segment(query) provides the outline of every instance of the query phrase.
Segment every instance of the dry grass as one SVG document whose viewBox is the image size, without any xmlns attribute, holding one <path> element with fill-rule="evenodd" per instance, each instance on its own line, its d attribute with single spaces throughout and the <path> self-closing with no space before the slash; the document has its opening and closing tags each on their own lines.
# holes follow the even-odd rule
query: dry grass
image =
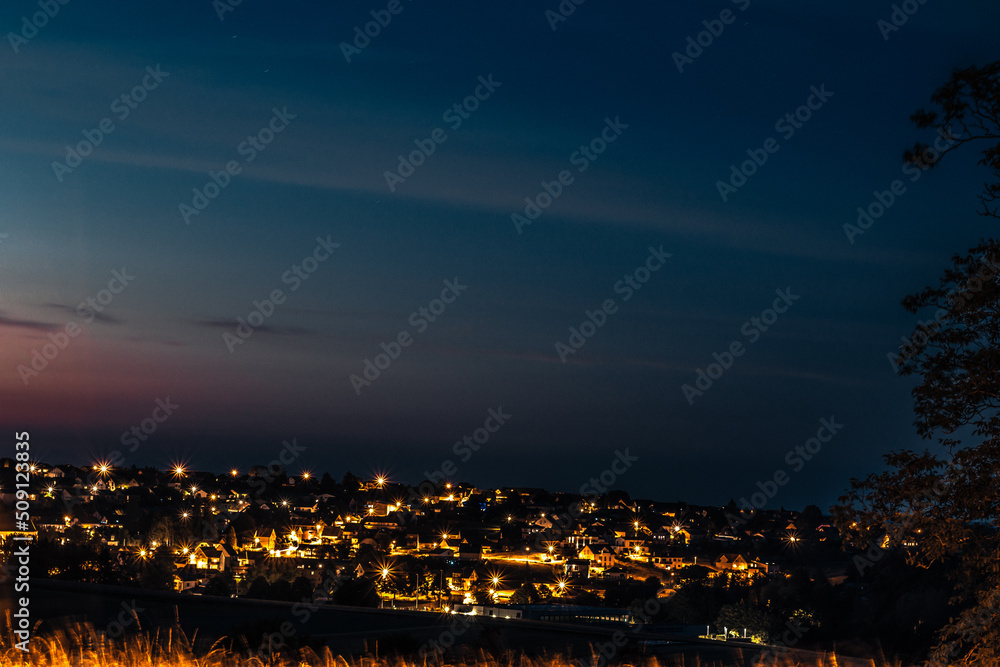
<svg viewBox="0 0 1000 667">
<path fill-rule="evenodd" d="M 465 653 L 464 657 L 441 664 L 396 657 L 365 657 L 345 658 L 324 650 L 317 652 L 308 649 L 294 654 L 275 655 L 270 659 L 253 658 L 227 650 L 218 642 L 206 653 L 196 653 L 189 638 L 176 631 L 134 634 L 125 640 L 109 640 L 89 625 L 80 624 L 43 637 L 32 637 L 28 654 L 13 647 L 8 636 L 0 640 L 0 667 L 184 667 L 432 667 L 507 667 L 590 667 L 591 662 L 559 655 L 533 657 L 511 652 L 495 655 L 481 651 Z M 688 656 L 623 660 L 620 664 L 633 667 L 902 667 L 898 662 L 845 660 L 833 656 L 805 661 L 790 654 L 768 660 L 760 665 L 748 652 L 745 660 L 723 664 Z"/>
</svg>

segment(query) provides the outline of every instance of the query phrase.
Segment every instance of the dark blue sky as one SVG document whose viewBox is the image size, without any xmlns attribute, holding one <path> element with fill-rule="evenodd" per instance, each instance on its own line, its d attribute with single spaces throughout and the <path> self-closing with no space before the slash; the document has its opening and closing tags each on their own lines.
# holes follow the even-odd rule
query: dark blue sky
<svg viewBox="0 0 1000 667">
<path fill-rule="evenodd" d="M 553 30 L 545 14 L 559 3 L 448 4 L 409 0 L 349 63 L 340 46 L 388 3 L 244 2 L 220 19 L 210 0 L 106 5 L 71 1 L 28 40 L 6 38 L 0 64 L 5 101 L 0 107 L 0 398 L 4 428 L 31 431 L 35 456 L 50 460 L 96 458 L 123 449 L 118 436 L 153 415 L 158 398 L 180 405 L 123 461 L 164 467 L 175 459 L 205 470 L 267 462 L 293 437 L 307 449 L 291 467 L 369 475 L 374 469 L 411 484 L 451 459 L 461 479 L 485 486 L 511 484 L 574 490 L 609 467 L 618 449 L 640 458 L 615 484 L 636 496 L 718 503 L 750 494 L 781 469 L 792 477 L 767 507 L 827 504 L 892 448 L 916 446 L 908 381 L 896 377 L 886 358 L 916 321 L 899 308 L 900 297 L 934 281 L 950 256 L 992 232 L 975 211 L 985 172 L 967 149 L 913 182 L 900 169 L 903 148 L 935 137 L 907 121 L 954 68 L 996 60 L 999 7 L 989 2 L 926 2 L 885 40 L 877 21 L 891 19 L 892 3 L 707 2 L 694 4 L 585 2 Z M 852 244 L 842 228 L 897 178 L 907 187 L 883 216 Z M 609 298 L 615 312 L 564 364 L 555 347 Z M 690 405 L 681 389 L 737 341 L 746 351 Z M 567 186 L 534 222 L 517 230 L 511 218 L 565 169 Z M 438 128 L 447 138 L 391 191 L 384 176 Z M 403 331 L 413 340 L 367 387 L 349 380 Z M 771 139 L 767 161 L 723 202 L 717 183 Z M 278 289 L 284 299 L 244 343 L 225 343 L 259 302 Z M 452 451 L 500 406 L 511 417 L 472 455 Z M 660 247 L 671 255 L 628 300 L 618 284 Z M 234 175 L 197 216 L 180 211 L 229 161 Z M 743 325 L 766 310 L 783 289 L 798 297 L 759 338 Z M 830 416 L 845 426 L 806 463 L 795 454 Z M 454 279 L 467 287 L 423 330 L 419 313 Z M 0 12 L 4 32 L 20 33 L 39 5 L 18 0 Z M 674 55 L 706 29 L 704 22 L 723 30 L 679 73 Z M 319 237 L 340 245 L 304 280 L 285 273 L 313 254 Z M 599 136 L 617 118 L 615 138 L 593 161 L 576 152 Z M 101 142 L 69 172 L 66 147 L 86 141 L 84 131 Z M 793 133 L 775 122 L 811 101 L 814 107 Z M 481 97 L 459 126 L 446 111 L 476 93 Z M 269 126 L 280 129 L 260 151 L 245 141 Z M 146 80 L 141 103 L 120 99 Z M 76 306 L 90 297 L 102 308 L 98 316 Z M 124 267 L 127 285 L 111 281 Z"/>
</svg>

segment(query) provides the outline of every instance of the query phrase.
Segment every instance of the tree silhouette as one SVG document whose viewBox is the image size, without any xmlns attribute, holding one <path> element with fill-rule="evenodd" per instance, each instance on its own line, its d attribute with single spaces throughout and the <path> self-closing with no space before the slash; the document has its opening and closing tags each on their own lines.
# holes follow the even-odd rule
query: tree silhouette
<svg viewBox="0 0 1000 667">
<path fill-rule="evenodd" d="M 889 549 L 901 548 L 909 563 L 925 568 L 938 563 L 947 569 L 954 587 L 952 620 L 940 630 L 928 664 L 1000 665 L 1000 409 L 1000 247 L 1000 240 L 986 239 L 962 255 L 956 255 L 936 286 L 906 297 L 902 304 L 913 315 L 934 309 L 928 321 L 920 322 L 909 340 L 889 361 L 899 373 L 922 378 L 913 391 L 917 431 L 924 439 L 938 439 L 941 453 L 896 451 L 884 456 L 889 469 L 853 482 L 835 510 L 836 522 L 846 537 L 868 551 L 854 560 L 861 572 Z M 1000 219 L 995 203 L 1000 196 L 1000 61 L 984 66 L 955 70 L 948 82 L 931 97 L 938 110 L 918 110 L 911 119 L 920 129 L 933 128 L 957 141 L 940 152 L 919 143 L 905 153 L 906 160 L 926 170 L 938 164 L 944 155 L 968 143 L 985 144 L 979 163 L 992 169 L 994 181 L 983 186 L 981 215 Z"/>
</svg>

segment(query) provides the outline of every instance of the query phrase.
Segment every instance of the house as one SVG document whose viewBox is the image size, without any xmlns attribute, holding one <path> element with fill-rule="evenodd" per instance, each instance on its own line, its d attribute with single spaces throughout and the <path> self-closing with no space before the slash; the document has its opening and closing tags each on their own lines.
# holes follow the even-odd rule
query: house
<svg viewBox="0 0 1000 667">
<path fill-rule="evenodd" d="M 722 554 L 714 561 L 713 566 L 720 571 L 729 570 L 744 571 L 748 569 L 748 562 L 741 555 L 729 553 Z"/>
<path fill-rule="evenodd" d="M 533 532 L 540 531 L 544 531 L 550 529 L 554 526 L 553 522 L 549 519 L 542 515 L 541 517 L 532 523 L 533 528 Z"/>
<path fill-rule="evenodd" d="M 458 554 L 458 558 L 465 560 L 481 560 L 482 556 L 482 550 L 481 545 L 477 543 L 473 544 L 468 541 L 463 539 L 459 547 Z"/>
<path fill-rule="evenodd" d="M 685 563 L 685 558 L 682 556 L 654 556 L 652 560 L 654 565 L 662 569 L 673 570 L 679 569 L 690 563 Z"/>
<path fill-rule="evenodd" d="M 197 569 L 189 567 L 184 567 L 176 570 L 173 576 L 174 589 L 179 592 L 189 591 L 203 584 L 205 579 L 202 573 L 199 573 Z"/>
<path fill-rule="evenodd" d="M 578 558 L 593 561 L 593 564 L 604 569 L 615 566 L 615 553 L 606 545 L 595 545 L 586 545 L 582 550 L 581 548 Z"/>
<path fill-rule="evenodd" d="M 194 551 L 193 558 L 194 564 L 197 569 L 208 569 L 217 570 L 221 572 L 227 570 L 230 564 L 231 552 L 224 544 L 221 548 L 205 544 L 201 544 Z"/>
<path fill-rule="evenodd" d="M 604 546 L 598 550 L 594 557 L 595 564 L 604 569 L 613 568 L 615 565 L 616 561 L 614 552 L 606 546 Z"/>
<path fill-rule="evenodd" d="M 427 553 L 427 556 L 437 558 L 447 559 L 451 559 L 455 557 L 455 552 L 451 549 L 442 548 L 434 549 Z"/>
<path fill-rule="evenodd" d="M 564 564 L 564 570 L 568 575 L 583 578 L 590 578 L 590 571 L 591 561 L 586 559 L 579 558 L 575 559 L 568 559 Z"/>
</svg>

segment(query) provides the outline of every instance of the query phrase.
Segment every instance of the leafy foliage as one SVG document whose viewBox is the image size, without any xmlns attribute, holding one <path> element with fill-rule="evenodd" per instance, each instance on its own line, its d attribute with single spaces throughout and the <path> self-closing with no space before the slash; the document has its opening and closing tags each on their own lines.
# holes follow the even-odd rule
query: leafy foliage
<svg viewBox="0 0 1000 667">
<path fill-rule="evenodd" d="M 913 390 L 917 432 L 926 439 L 938 439 L 943 453 L 896 451 L 884 456 L 889 470 L 854 481 L 834 512 L 839 526 L 847 538 L 867 552 L 854 560 L 861 571 L 888 550 L 901 550 L 909 563 L 921 567 L 944 566 L 955 589 L 951 601 L 955 615 L 940 631 L 929 664 L 1000 665 L 1000 437 L 1000 264 L 1000 241 L 988 239 L 952 259 L 952 266 L 944 271 L 938 285 L 904 298 L 903 306 L 913 314 L 933 310 L 931 319 L 918 325 L 909 342 L 890 360 L 902 375 L 920 376 L 921 381 Z M 981 215 L 1000 218 L 994 203 L 1000 196 L 1000 61 L 989 65 L 958 70 L 931 98 L 939 110 L 916 112 L 912 119 L 920 128 L 934 128 L 958 140 L 944 154 L 970 142 L 987 143 L 978 162 L 992 169 L 996 180 L 984 186 Z M 912 163 L 929 167 L 941 160 L 920 143 L 904 154 Z"/>
</svg>

